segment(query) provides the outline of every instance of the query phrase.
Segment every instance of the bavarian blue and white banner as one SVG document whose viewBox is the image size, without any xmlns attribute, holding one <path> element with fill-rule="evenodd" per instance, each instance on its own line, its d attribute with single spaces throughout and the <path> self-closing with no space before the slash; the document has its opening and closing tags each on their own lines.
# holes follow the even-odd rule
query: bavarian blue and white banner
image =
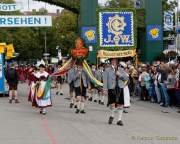
<svg viewBox="0 0 180 144">
<path fill-rule="evenodd" d="M 19 3 L 7 4 L 0 3 L 0 11 L 7 12 L 13 11 L 17 11 L 22 9 L 22 3 Z"/>
<path fill-rule="evenodd" d="M 132 11 L 122 11 L 110 12 L 107 11 L 103 12 L 99 12 L 99 31 L 100 43 L 100 47 L 133 47 L 135 46 L 134 33 L 135 33 L 134 28 L 134 12 Z"/>
<path fill-rule="evenodd" d="M 43 16 L 45 15 L 41 16 L 36 15 L 28 16 L 7 16 L 3 15 L 5 16 L 0 16 L 0 27 L 47 27 L 52 26 L 52 17 L 50 16 Z"/>
<path fill-rule="evenodd" d="M 171 11 L 165 11 L 164 14 L 164 31 L 173 31 L 174 21 L 174 13 Z"/>
<path fill-rule="evenodd" d="M 96 43 L 97 36 L 96 31 L 96 27 L 92 27 L 94 26 L 90 27 L 82 27 L 81 30 L 81 37 L 86 41 L 84 42 L 88 44 L 91 43 Z"/>
</svg>

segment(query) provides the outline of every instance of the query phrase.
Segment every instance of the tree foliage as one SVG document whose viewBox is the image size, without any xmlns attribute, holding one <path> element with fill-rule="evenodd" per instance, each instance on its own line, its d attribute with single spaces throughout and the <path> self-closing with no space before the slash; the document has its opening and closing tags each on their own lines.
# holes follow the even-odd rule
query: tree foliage
<svg viewBox="0 0 180 144">
<path fill-rule="evenodd" d="M 119 8 L 119 7 L 123 8 L 126 7 L 124 8 L 129 7 L 133 7 L 134 5 L 133 1 L 131 0 L 110 0 L 108 1 L 107 1 L 105 5 L 109 7 L 110 8 Z"/>
<path fill-rule="evenodd" d="M 35 0 L 37 1 L 41 1 L 49 3 L 55 5 L 62 7 L 73 12 L 78 14 L 80 10 L 80 0 Z"/>
<path fill-rule="evenodd" d="M 172 0 L 168 2 L 168 0 L 162 0 L 163 8 L 163 10 L 168 11 L 166 10 L 170 10 L 173 11 L 178 5 L 177 0 Z"/>
<path fill-rule="evenodd" d="M 132 0 L 109 0 L 108 2 L 107 0 L 106 7 L 109 8 L 134 8 L 134 1 Z M 138 9 L 136 10 L 137 18 L 137 27 L 141 28 L 145 27 L 145 9 Z"/>
</svg>

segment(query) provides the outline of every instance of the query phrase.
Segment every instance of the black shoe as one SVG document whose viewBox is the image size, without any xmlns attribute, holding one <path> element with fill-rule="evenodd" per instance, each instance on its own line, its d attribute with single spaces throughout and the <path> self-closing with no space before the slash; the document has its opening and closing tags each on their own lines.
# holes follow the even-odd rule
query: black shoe
<svg viewBox="0 0 180 144">
<path fill-rule="evenodd" d="M 79 109 L 76 109 L 75 113 L 77 114 L 81 111 Z"/>
<path fill-rule="evenodd" d="M 18 104 L 16 103 L 20 103 L 18 99 L 15 99 L 15 103 Z"/>
<path fill-rule="evenodd" d="M 114 118 L 112 117 L 110 117 L 108 123 L 108 124 L 112 124 Z"/>
<path fill-rule="evenodd" d="M 92 101 L 92 97 L 91 97 L 87 100 Z"/>
<path fill-rule="evenodd" d="M 98 100 L 94 100 L 95 104 L 97 101 Z"/>
<path fill-rule="evenodd" d="M 40 110 L 40 114 L 42 114 L 42 110 Z"/>
<path fill-rule="evenodd" d="M 77 108 L 77 105 L 75 105 L 74 108 Z"/>
<path fill-rule="evenodd" d="M 101 104 L 101 100 L 99 100 L 98 103 Z"/>
<path fill-rule="evenodd" d="M 10 98 L 9 103 L 12 104 L 12 99 L 11 100 Z"/>
<path fill-rule="evenodd" d="M 73 108 L 73 105 L 75 104 L 71 103 L 70 104 L 70 108 Z"/>
<path fill-rule="evenodd" d="M 104 102 L 99 103 L 102 105 L 105 105 Z"/>
<path fill-rule="evenodd" d="M 179 113 L 180 113 L 180 109 L 179 111 L 176 112 Z"/>
<path fill-rule="evenodd" d="M 117 125 L 122 126 L 123 126 L 123 122 L 121 120 L 117 122 Z"/>
<path fill-rule="evenodd" d="M 128 111 L 124 110 L 123 109 L 123 113 L 128 113 Z"/>
<path fill-rule="evenodd" d="M 83 110 L 80 111 L 81 114 L 85 114 L 86 112 Z"/>
<path fill-rule="evenodd" d="M 63 95 L 63 93 L 60 93 L 60 95 Z"/>
</svg>

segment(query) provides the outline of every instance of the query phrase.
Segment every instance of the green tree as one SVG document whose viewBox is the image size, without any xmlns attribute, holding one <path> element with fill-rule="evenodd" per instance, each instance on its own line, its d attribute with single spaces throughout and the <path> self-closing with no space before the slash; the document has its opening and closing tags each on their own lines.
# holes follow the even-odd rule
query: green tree
<svg viewBox="0 0 180 144">
<path fill-rule="evenodd" d="M 162 0 L 163 10 L 165 11 L 169 10 L 173 11 L 177 6 L 178 4 L 177 0 L 173 0 L 168 2 L 168 0 Z"/>
<path fill-rule="evenodd" d="M 58 45 L 59 45 L 62 50 L 63 54 L 66 55 L 69 51 L 70 49 L 74 47 L 74 42 L 78 35 L 78 26 L 77 15 L 69 11 L 65 10 L 63 10 L 60 14 L 54 21 L 54 25 L 52 30 L 55 36 L 54 35 L 54 40 L 57 46 Z M 55 47 L 52 48 L 55 48 L 56 46 Z"/>
<path fill-rule="evenodd" d="M 134 1 L 132 0 L 109 0 L 106 4 L 106 8 L 134 8 Z M 144 28 L 145 26 L 145 9 L 136 9 L 137 19 L 137 27 L 140 28 Z"/>
<path fill-rule="evenodd" d="M 1 0 L 1 3 L 15 3 L 15 1 L 13 0 Z"/>
<path fill-rule="evenodd" d="M 105 5 L 107 6 L 105 7 L 113 8 L 117 8 L 122 7 L 120 8 L 127 7 L 133 7 L 134 5 L 133 1 L 131 0 L 111 0 L 107 1 Z"/>
<path fill-rule="evenodd" d="M 20 59 L 26 60 L 29 59 L 34 59 L 41 58 L 42 56 L 43 49 L 40 46 L 39 48 L 38 38 L 39 38 L 37 33 L 36 33 L 30 28 L 19 28 L 19 30 L 18 31 L 14 33 L 14 45 L 17 52 L 20 53 Z"/>
</svg>

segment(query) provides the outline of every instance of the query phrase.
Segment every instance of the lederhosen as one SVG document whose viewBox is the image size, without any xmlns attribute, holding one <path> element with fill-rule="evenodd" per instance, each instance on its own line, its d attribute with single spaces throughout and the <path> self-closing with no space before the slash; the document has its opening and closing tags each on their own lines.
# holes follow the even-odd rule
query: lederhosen
<svg viewBox="0 0 180 144">
<path fill-rule="evenodd" d="M 69 84 L 70 92 L 72 92 L 74 91 L 74 81 L 73 81 Z"/>
<path fill-rule="evenodd" d="M 58 76 L 57 79 L 57 83 L 62 84 L 63 84 L 63 80 L 62 76 Z"/>
<path fill-rule="evenodd" d="M 118 79 L 116 76 L 116 85 L 115 89 L 109 89 L 108 92 L 108 105 L 107 103 L 108 107 L 110 104 L 116 103 L 114 104 L 124 105 L 124 93 L 123 88 L 119 88 L 118 83 Z"/>
<path fill-rule="evenodd" d="M 81 83 L 79 87 L 75 87 L 75 93 L 76 97 L 79 96 L 85 97 L 86 99 L 86 89 L 88 89 L 84 86 L 83 81 L 83 79 L 81 78 L 80 77 Z"/>
</svg>

